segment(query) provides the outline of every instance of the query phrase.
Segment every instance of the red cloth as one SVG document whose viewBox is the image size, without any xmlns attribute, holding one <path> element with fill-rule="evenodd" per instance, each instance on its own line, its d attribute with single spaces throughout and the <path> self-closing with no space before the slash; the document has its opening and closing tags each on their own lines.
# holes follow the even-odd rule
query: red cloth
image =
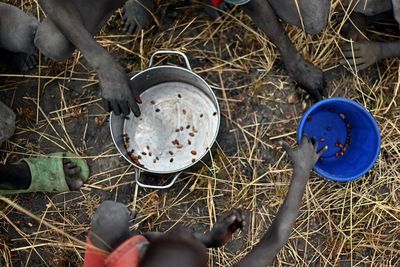
<svg viewBox="0 0 400 267">
<path fill-rule="evenodd" d="M 109 254 L 108 252 L 105 252 L 101 250 L 94 246 L 90 238 L 88 236 L 87 238 L 87 243 L 84 260 L 84 267 L 104 267 L 105 265 L 105 261 Z"/>
<path fill-rule="evenodd" d="M 88 237 L 87 242 L 89 245 L 86 250 L 85 255 L 84 267 L 135 267 L 139 266 L 140 259 L 141 255 L 141 250 L 142 246 L 148 243 L 147 239 L 143 235 L 138 235 L 130 238 L 123 243 L 115 250 L 109 255 L 103 252 L 93 246 L 91 241 Z"/>
<path fill-rule="evenodd" d="M 210 0 L 212 5 L 217 6 L 218 6 L 224 2 L 224 0 Z"/>
</svg>

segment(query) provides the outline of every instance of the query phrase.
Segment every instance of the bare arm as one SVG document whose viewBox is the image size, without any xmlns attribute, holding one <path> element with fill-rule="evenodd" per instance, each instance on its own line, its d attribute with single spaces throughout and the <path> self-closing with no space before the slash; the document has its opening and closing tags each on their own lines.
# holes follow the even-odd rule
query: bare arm
<svg viewBox="0 0 400 267">
<path fill-rule="evenodd" d="M 208 232 L 204 234 L 194 233 L 194 236 L 203 243 L 205 247 L 210 248 L 215 248 L 223 246 L 227 242 L 229 241 L 233 233 L 242 228 L 245 224 L 244 217 L 241 211 L 237 209 L 233 209 L 220 219 L 213 228 Z M 147 232 L 142 234 L 151 242 L 156 239 L 166 234 L 165 233 L 157 232 Z"/>
<path fill-rule="evenodd" d="M 236 265 L 236 267 L 243 267 L 247 266 L 256 267 L 264 267 L 270 265 L 279 251 L 286 243 L 291 233 L 297 216 L 308 179 L 309 173 L 321 155 L 326 150 L 326 146 L 322 151 L 317 152 L 317 144 L 312 142 L 308 141 L 307 137 L 303 137 L 302 142 L 298 149 L 292 150 L 285 142 L 283 145 L 289 156 L 293 160 L 294 166 L 293 177 L 286 197 L 284 202 L 281 206 L 272 224 L 260 241 L 249 254 Z"/>
<path fill-rule="evenodd" d="M 317 68 L 310 63 L 304 60 L 304 59 L 295 48 L 285 31 L 273 9 L 267 0 L 251 0 L 250 2 L 242 6 L 247 15 L 251 17 L 254 22 L 266 35 L 278 49 L 285 64 L 291 75 L 299 84 L 303 86 L 305 90 L 317 100 L 320 100 L 322 97 L 327 95 L 324 83 L 323 75 L 322 71 Z"/>
<path fill-rule="evenodd" d="M 72 1 L 64 0 L 39 0 L 40 4 L 50 18 L 67 38 L 80 50 L 87 61 L 97 72 L 106 106 L 109 111 L 113 110 L 118 116 L 122 111 L 125 115 L 129 115 L 130 109 L 138 116 L 140 112 L 135 100 L 140 103 L 137 93 L 134 88 L 130 87 L 129 80 L 121 66 L 117 64 L 108 52 L 97 43 L 90 33 L 85 27 L 79 12 Z"/>
</svg>

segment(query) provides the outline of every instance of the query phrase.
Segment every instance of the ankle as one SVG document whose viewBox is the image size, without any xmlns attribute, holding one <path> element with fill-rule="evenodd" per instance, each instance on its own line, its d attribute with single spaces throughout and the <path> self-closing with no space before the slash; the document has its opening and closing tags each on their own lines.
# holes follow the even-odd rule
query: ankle
<svg viewBox="0 0 400 267">
<path fill-rule="evenodd" d="M 10 164 L 0 165 L 0 188 L 4 188 L 14 190 L 24 189 L 28 189 L 31 183 L 31 174 L 28 166 L 25 162 L 21 162 L 17 164 Z"/>
</svg>

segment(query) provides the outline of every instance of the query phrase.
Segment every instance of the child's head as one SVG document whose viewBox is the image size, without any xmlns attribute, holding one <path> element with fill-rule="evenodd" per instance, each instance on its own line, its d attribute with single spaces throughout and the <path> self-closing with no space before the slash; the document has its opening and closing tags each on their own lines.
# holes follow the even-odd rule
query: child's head
<svg viewBox="0 0 400 267">
<path fill-rule="evenodd" d="M 161 266 L 186 267 L 207 267 L 207 258 L 206 247 L 187 230 L 177 230 L 158 238 L 150 243 L 140 264 L 141 267 L 157 267 Z"/>
</svg>

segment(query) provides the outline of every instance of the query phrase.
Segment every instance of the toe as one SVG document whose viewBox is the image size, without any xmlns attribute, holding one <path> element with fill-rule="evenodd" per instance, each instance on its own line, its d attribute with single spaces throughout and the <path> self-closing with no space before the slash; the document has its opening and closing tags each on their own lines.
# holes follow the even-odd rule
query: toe
<svg viewBox="0 0 400 267">
<path fill-rule="evenodd" d="M 67 174 L 69 176 L 74 176 L 78 174 L 81 170 L 82 169 L 78 166 L 73 166 L 75 167 L 69 168 L 64 169 L 66 175 Z"/>
<path fill-rule="evenodd" d="M 66 181 L 68 186 L 70 190 L 74 191 L 75 190 L 79 190 L 83 185 L 84 184 L 82 179 L 80 178 L 75 179 L 69 178 L 67 178 Z"/>
</svg>

